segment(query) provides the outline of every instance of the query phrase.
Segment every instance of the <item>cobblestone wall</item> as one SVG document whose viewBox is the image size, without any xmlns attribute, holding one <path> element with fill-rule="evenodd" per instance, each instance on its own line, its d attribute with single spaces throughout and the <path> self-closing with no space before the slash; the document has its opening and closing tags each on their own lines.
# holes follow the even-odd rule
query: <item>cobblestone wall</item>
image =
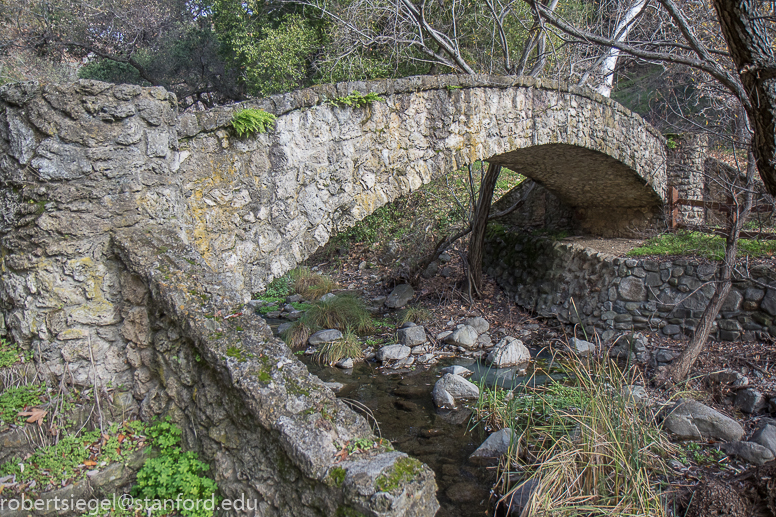
<svg viewBox="0 0 776 517">
<path fill-rule="evenodd" d="M 484 262 L 485 271 L 513 296 L 517 304 L 546 317 L 555 318 L 564 323 L 582 323 L 589 332 L 596 331 L 606 339 L 627 330 L 654 330 L 675 338 L 692 334 L 714 290 L 713 283 L 717 277 L 717 264 L 682 260 L 658 260 L 615 257 L 576 245 L 529 235 L 502 233 L 487 240 Z M 712 337 L 722 340 L 766 340 L 776 335 L 776 269 L 763 264 L 749 268 L 751 279 L 737 278 L 712 330 Z"/>
</svg>

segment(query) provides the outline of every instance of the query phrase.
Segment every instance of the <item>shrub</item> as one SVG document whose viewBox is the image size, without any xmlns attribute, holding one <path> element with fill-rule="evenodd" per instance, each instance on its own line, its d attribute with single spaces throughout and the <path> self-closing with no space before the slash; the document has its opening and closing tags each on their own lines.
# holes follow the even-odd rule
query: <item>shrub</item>
<svg viewBox="0 0 776 517">
<path fill-rule="evenodd" d="M 313 329 L 335 329 L 344 330 L 349 329 L 360 335 L 368 334 L 375 330 L 375 326 L 371 316 L 360 299 L 349 295 L 339 295 L 332 299 L 314 303 L 302 318 L 303 323 Z"/>
<path fill-rule="evenodd" d="M 433 315 L 431 311 L 421 306 L 409 306 L 401 311 L 398 316 L 398 324 L 401 325 L 408 322 L 419 323 L 424 323 L 429 321 L 432 319 Z"/>
<path fill-rule="evenodd" d="M 339 107 L 343 107 L 345 106 L 361 108 L 368 106 L 374 102 L 382 100 L 377 93 L 371 92 L 365 95 L 357 91 L 353 91 L 349 95 L 332 99 L 328 101 L 331 104 Z"/>
</svg>

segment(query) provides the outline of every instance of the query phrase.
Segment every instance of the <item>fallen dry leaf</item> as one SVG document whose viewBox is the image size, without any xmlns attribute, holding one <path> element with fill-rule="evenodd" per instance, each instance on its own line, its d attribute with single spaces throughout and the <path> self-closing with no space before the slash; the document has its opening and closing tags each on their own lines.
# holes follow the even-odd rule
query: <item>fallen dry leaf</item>
<svg viewBox="0 0 776 517">
<path fill-rule="evenodd" d="M 47 414 L 47 411 L 39 408 L 33 408 L 29 411 L 23 412 L 18 413 L 19 416 L 26 416 L 28 417 L 26 421 L 28 423 L 38 423 L 38 425 L 42 425 L 43 421 Z"/>
<path fill-rule="evenodd" d="M 92 460 L 85 460 L 83 463 L 84 465 L 89 467 L 98 465 L 97 464 L 97 462 Z"/>
</svg>

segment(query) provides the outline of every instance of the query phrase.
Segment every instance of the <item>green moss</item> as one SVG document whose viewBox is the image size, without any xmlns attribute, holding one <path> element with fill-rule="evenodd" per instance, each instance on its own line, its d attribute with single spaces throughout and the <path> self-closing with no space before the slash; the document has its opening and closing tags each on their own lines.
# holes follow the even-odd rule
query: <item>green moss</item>
<svg viewBox="0 0 776 517">
<path fill-rule="evenodd" d="M 231 346 L 227 348 L 226 355 L 229 357 L 236 359 L 241 363 L 246 361 L 245 355 L 244 355 L 242 350 L 235 346 Z"/>
<path fill-rule="evenodd" d="M 341 487 L 345 481 L 346 473 L 345 469 L 341 467 L 336 467 L 330 471 L 329 476 L 333 482 L 336 487 Z"/>
<path fill-rule="evenodd" d="M 396 461 L 392 467 L 378 476 L 375 483 L 375 487 L 379 490 L 385 492 L 389 492 L 399 487 L 401 483 L 413 480 L 422 469 L 422 465 L 420 461 L 413 458 L 405 457 Z"/>
<path fill-rule="evenodd" d="M 336 510 L 335 517 L 364 517 L 366 515 L 350 507 L 341 506 Z"/>
<path fill-rule="evenodd" d="M 271 375 L 271 371 L 272 367 L 269 358 L 265 356 L 263 356 L 257 359 L 261 364 L 260 370 L 255 374 L 259 381 L 265 384 L 269 384 L 272 380 Z"/>
</svg>

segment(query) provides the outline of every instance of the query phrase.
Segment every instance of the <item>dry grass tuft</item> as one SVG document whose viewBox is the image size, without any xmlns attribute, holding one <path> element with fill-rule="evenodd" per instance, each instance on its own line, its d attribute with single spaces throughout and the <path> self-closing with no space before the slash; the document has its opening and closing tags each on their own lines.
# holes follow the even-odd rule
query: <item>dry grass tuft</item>
<svg viewBox="0 0 776 517">
<path fill-rule="evenodd" d="M 293 287 L 296 292 L 301 295 L 307 300 L 314 301 L 320 298 L 338 287 L 336 283 L 330 277 L 312 272 L 308 267 L 300 267 L 291 272 L 290 276 L 293 282 Z"/>
</svg>

